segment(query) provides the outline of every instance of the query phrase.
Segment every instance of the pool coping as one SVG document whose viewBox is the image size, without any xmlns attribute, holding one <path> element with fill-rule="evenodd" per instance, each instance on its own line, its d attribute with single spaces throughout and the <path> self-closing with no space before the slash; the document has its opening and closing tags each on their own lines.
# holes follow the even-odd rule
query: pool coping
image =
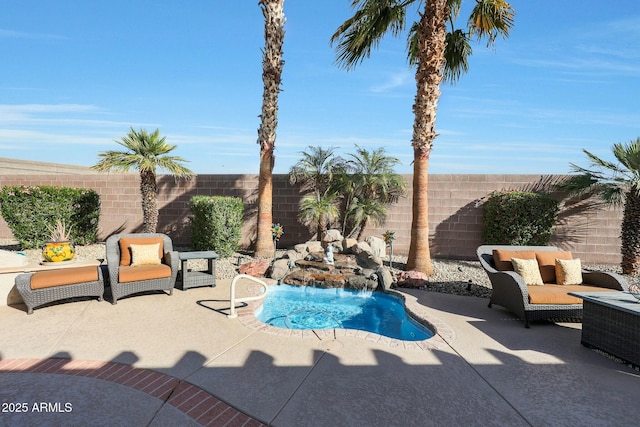
<svg viewBox="0 0 640 427">
<path fill-rule="evenodd" d="M 406 341 L 388 337 L 371 332 L 351 329 L 335 329 L 301 330 L 281 328 L 265 324 L 256 318 L 255 312 L 262 304 L 263 300 L 261 299 L 244 303 L 245 306 L 237 308 L 238 318 L 243 325 L 249 329 L 273 335 L 303 339 L 316 339 L 320 341 L 333 341 L 343 337 L 355 337 L 382 344 L 394 348 L 402 348 L 410 350 L 426 350 L 442 349 L 449 346 L 456 338 L 455 333 L 452 328 L 440 319 L 428 312 L 428 308 L 418 303 L 416 297 L 397 290 L 387 290 L 383 293 L 397 296 L 402 300 L 407 314 L 414 320 L 433 331 L 434 335 L 428 339 L 417 341 Z M 246 288 L 249 296 L 259 296 L 262 290 L 262 286 L 255 284 L 248 284 Z M 276 284 L 270 284 L 266 287 L 277 286 Z"/>
</svg>

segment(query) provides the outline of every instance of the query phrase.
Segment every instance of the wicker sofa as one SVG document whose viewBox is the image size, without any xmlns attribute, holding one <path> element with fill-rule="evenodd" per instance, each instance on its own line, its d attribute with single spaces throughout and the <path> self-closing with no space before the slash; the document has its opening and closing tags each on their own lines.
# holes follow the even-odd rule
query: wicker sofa
<svg viewBox="0 0 640 427">
<path fill-rule="evenodd" d="M 500 305 L 516 315 L 525 322 L 525 327 L 530 328 L 530 321 L 560 319 L 582 319 L 582 301 L 575 297 L 569 296 L 568 292 L 595 292 L 612 290 L 625 291 L 629 289 L 625 278 L 618 274 L 606 272 L 582 270 L 582 285 L 557 285 L 555 281 L 545 280 L 544 285 L 538 286 L 527 285 L 522 276 L 514 271 L 504 259 L 500 260 L 499 255 L 508 257 L 511 252 L 521 253 L 523 257 L 530 257 L 530 253 L 534 253 L 539 265 L 541 272 L 545 269 L 549 280 L 553 266 L 548 263 L 540 263 L 544 259 L 553 259 L 557 257 L 570 260 L 571 253 L 552 246 L 520 246 L 484 245 L 477 248 L 477 255 L 481 265 L 487 274 L 492 284 L 492 292 L 489 307 L 495 304 Z"/>
<path fill-rule="evenodd" d="M 106 254 L 112 298 L 112 304 L 116 304 L 118 299 L 128 295 L 155 290 L 169 291 L 170 296 L 172 294 L 179 268 L 179 260 L 178 253 L 174 251 L 171 239 L 166 234 L 156 233 L 138 233 L 134 234 L 116 234 L 109 237 L 106 242 Z M 157 262 L 137 266 L 133 249 L 137 249 L 143 246 L 153 246 L 158 243 Z"/>
</svg>

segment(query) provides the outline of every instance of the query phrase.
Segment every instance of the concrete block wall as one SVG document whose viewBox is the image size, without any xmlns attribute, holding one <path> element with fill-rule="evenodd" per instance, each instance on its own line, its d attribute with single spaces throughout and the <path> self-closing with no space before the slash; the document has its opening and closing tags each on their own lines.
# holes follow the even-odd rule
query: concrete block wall
<svg viewBox="0 0 640 427">
<path fill-rule="evenodd" d="M 539 188 L 551 182 L 553 177 L 537 175 L 457 175 L 442 174 L 429 176 L 429 195 L 430 244 L 432 258 L 474 259 L 477 246 L 481 245 L 482 213 L 482 202 L 492 191 L 508 189 L 529 190 Z M 191 240 L 189 221 L 189 199 L 196 195 L 219 195 L 241 197 L 245 204 L 245 221 L 241 246 L 249 248 L 255 238 L 257 192 L 258 180 L 256 175 L 199 175 L 190 181 L 176 180 L 172 177 L 163 175 L 158 177 L 160 221 L 158 231 L 168 233 L 178 245 L 189 245 Z M 102 207 L 99 227 L 99 238 L 106 239 L 111 233 L 140 231 L 142 218 L 138 174 L 110 173 L 78 175 L 0 175 L 0 185 L 48 185 L 92 188 L 100 194 Z M 621 210 L 609 209 L 582 212 L 564 219 L 558 228 L 552 244 L 568 249 L 587 263 L 619 263 Z M 313 235 L 297 221 L 300 196 L 298 188 L 290 186 L 285 175 L 274 175 L 273 220 L 283 225 L 285 232 L 278 247 L 287 247 L 310 239 Z M 409 191 L 408 196 L 389 208 L 385 224 L 367 228 L 365 235 L 381 235 L 386 229 L 395 230 L 394 254 L 406 254 L 409 248 L 411 220 L 411 175 L 406 175 Z M 12 234 L 4 221 L 0 217 L 0 239 L 12 238 Z"/>
</svg>

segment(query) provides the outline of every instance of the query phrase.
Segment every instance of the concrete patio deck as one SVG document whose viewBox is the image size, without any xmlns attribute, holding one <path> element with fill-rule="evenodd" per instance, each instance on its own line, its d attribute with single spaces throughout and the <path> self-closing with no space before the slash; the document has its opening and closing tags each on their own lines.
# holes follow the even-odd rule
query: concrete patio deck
<svg viewBox="0 0 640 427">
<path fill-rule="evenodd" d="M 415 290 L 405 290 L 454 333 L 441 337 L 442 344 L 431 349 L 395 347 L 386 340 L 365 339 L 354 336 L 318 337 L 312 334 L 303 338 L 274 335 L 245 327 L 240 321 L 227 319 L 230 281 L 221 281 L 216 288 L 175 289 L 173 296 L 154 294 L 124 298 L 116 305 L 90 300 L 61 304 L 38 309 L 29 317 L 23 306 L 0 306 L 0 425 L 142 425 L 165 426 L 188 425 L 374 426 L 614 426 L 635 425 L 640 417 L 640 408 L 634 400 L 640 391 L 640 373 L 580 344 L 580 323 L 537 323 L 525 330 L 523 323 L 499 308 L 487 309 L 487 300 Z M 25 413 L 16 412 L 17 404 L 27 403 Z"/>
</svg>

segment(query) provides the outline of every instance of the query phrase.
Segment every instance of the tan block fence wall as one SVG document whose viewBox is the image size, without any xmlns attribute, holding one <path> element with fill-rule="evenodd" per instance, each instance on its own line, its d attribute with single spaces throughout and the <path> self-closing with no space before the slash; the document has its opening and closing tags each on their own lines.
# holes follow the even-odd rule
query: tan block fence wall
<svg viewBox="0 0 640 427">
<path fill-rule="evenodd" d="M 474 259 L 476 247 L 482 244 L 482 202 L 493 190 L 514 189 L 531 189 L 549 180 L 550 176 L 532 175 L 454 175 L 442 174 L 429 176 L 429 211 L 432 258 Z M 161 175 L 159 179 L 159 206 L 160 220 L 158 231 L 169 234 L 178 246 L 187 246 L 191 243 L 189 199 L 196 195 L 217 195 L 241 197 L 245 203 L 245 221 L 241 245 L 247 249 L 255 238 L 257 188 L 258 180 L 256 175 L 199 175 L 191 181 L 176 181 L 170 176 Z M 135 232 L 140 230 L 142 221 L 138 174 L 115 173 L 103 174 L 88 173 L 81 175 L 0 175 L 0 186 L 25 185 L 46 185 L 91 188 L 101 196 L 101 214 L 99 226 L 99 237 L 102 241 L 115 232 Z M 620 232 L 621 210 L 605 209 L 581 213 L 570 218 L 557 231 L 552 243 L 572 251 L 586 263 L 620 263 Z M 297 188 L 288 184 L 286 175 L 274 175 L 273 220 L 283 225 L 285 232 L 278 247 L 286 247 L 308 240 L 313 236 L 297 220 L 300 195 Z M 390 208 L 384 226 L 367 228 L 365 235 L 380 235 L 387 229 L 395 230 L 394 254 L 406 254 L 409 248 L 411 220 L 411 193 Z M 0 239 L 12 238 L 12 234 L 4 220 L 0 218 Z M 411 175 L 406 175 L 409 191 L 411 191 Z"/>
</svg>

